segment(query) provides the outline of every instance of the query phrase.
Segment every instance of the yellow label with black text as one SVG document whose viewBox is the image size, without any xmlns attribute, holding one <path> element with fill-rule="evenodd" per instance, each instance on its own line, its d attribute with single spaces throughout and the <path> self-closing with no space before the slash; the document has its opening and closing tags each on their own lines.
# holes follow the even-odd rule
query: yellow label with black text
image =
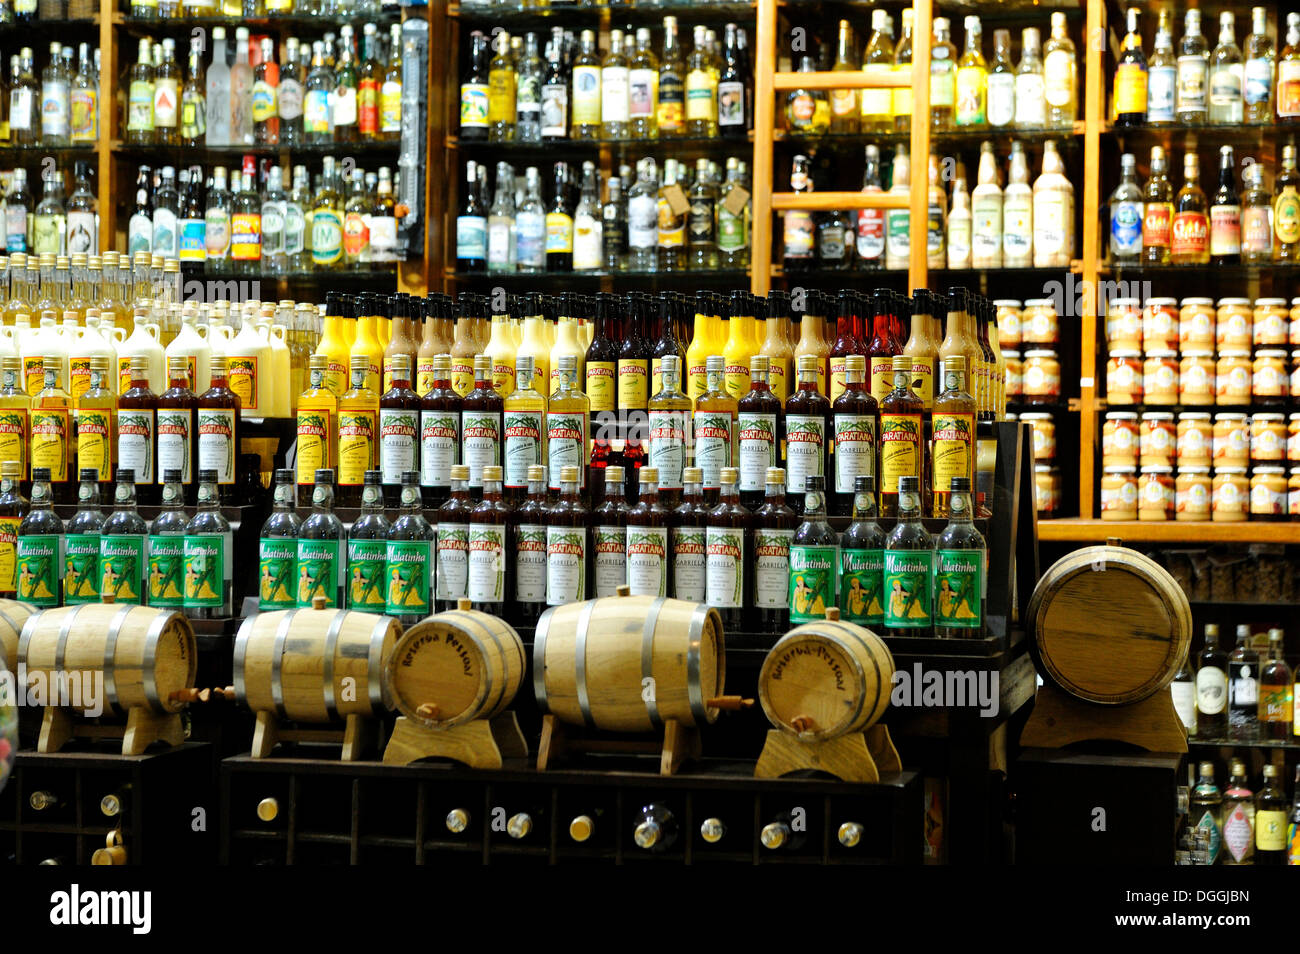
<svg viewBox="0 0 1300 954">
<path fill-rule="evenodd" d="M 101 481 L 111 479 L 112 471 L 112 423 L 110 410 L 106 408 L 83 408 L 78 411 L 76 420 L 78 468 L 93 468 L 97 470 Z"/>
<path fill-rule="evenodd" d="M 257 357 L 252 355 L 228 355 L 227 360 L 228 368 L 227 375 L 228 387 L 241 397 L 241 411 L 255 411 L 259 409 L 258 400 L 258 384 L 259 362 Z"/>
<path fill-rule="evenodd" d="M 27 461 L 29 446 L 29 412 L 22 407 L 15 408 L 0 408 L 0 460 L 9 461 L 18 461 L 20 480 L 28 479 Z"/>
<path fill-rule="evenodd" d="M 338 411 L 339 431 L 339 461 L 338 482 L 340 486 L 346 485 L 359 486 L 364 483 L 364 473 L 375 467 L 376 412 L 368 410 L 349 410 Z"/>
<path fill-rule="evenodd" d="M 885 414 L 881 416 L 880 433 L 880 469 L 881 491 L 887 493 L 897 493 L 901 477 L 912 476 L 920 478 L 921 474 L 922 418 L 920 414 Z"/>
<path fill-rule="evenodd" d="M 975 453 L 975 415 L 971 413 L 956 413 L 936 411 L 932 419 L 933 438 L 932 465 L 933 490 L 937 493 L 950 492 L 953 478 L 965 477 L 973 480 Z"/>
<path fill-rule="evenodd" d="M 31 425 L 30 460 L 31 468 L 49 468 L 52 481 L 59 482 L 68 480 L 70 418 L 68 409 L 35 409 L 31 410 L 30 421 Z"/>
<path fill-rule="evenodd" d="M 586 392 L 589 399 L 591 412 L 614 411 L 616 407 L 616 387 L 617 367 L 615 362 L 591 361 L 586 363 Z"/>
<path fill-rule="evenodd" d="M 641 360 L 619 360 L 618 365 L 617 404 L 619 410 L 643 410 L 647 408 L 649 393 L 648 362 Z"/>
</svg>

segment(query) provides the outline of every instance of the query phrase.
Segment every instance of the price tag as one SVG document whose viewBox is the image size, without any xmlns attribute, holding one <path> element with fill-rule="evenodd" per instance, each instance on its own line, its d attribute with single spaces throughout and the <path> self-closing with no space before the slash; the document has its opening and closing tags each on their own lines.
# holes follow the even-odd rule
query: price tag
<svg viewBox="0 0 1300 954">
<path fill-rule="evenodd" d="M 679 216 L 686 215 L 690 209 L 690 203 L 684 191 L 678 183 L 673 183 L 662 188 L 661 194 L 665 199 L 674 215 Z"/>
<path fill-rule="evenodd" d="M 723 203 L 724 208 L 733 216 L 741 216 L 749 201 L 751 195 L 744 187 L 736 186 L 731 189 Z"/>
</svg>

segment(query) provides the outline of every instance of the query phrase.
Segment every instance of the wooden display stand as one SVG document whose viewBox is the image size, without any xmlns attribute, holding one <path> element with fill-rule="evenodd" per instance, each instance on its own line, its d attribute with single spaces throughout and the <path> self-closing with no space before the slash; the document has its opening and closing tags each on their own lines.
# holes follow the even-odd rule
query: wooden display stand
<svg viewBox="0 0 1300 954">
<path fill-rule="evenodd" d="M 38 752 L 45 754 L 59 752 L 72 739 L 122 739 L 121 753 L 128 756 L 141 755 L 155 742 L 162 742 L 173 747 L 179 746 L 185 742 L 184 727 L 179 713 L 157 713 L 138 707 L 130 707 L 125 724 L 105 724 L 84 721 L 78 710 L 61 707 L 45 707 L 37 748 Z M 194 688 L 172 692 L 171 701 L 192 702 L 199 698 L 199 691 Z"/>
<path fill-rule="evenodd" d="M 462 725 L 446 728 L 423 727 L 404 716 L 398 718 L 383 756 L 384 764 L 405 765 L 427 758 L 448 758 L 475 769 L 502 769 L 504 757 L 528 757 L 529 751 L 514 712 L 508 711 L 486 720 L 475 720 Z"/>
<path fill-rule="evenodd" d="M 537 763 L 537 771 L 546 771 L 554 760 L 562 760 L 570 754 L 594 753 L 640 755 L 659 754 L 659 775 L 673 776 L 687 759 L 700 757 L 702 750 L 698 728 L 687 727 L 673 719 L 666 719 L 662 741 L 657 741 L 586 736 L 581 729 L 566 724 L 549 714 L 544 717 Z"/>
<path fill-rule="evenodd" d="M 342 744 L 341 761 L 359 761 L 378 750 L 379 733 L 377 720 L 355 713 L 346 715 L 343 728 L 284 728 L 274 713 L 267 711 L 257 711 L 251 750 L 252 758 L 269 758 L 278 742 L 313 742 Z"/>
<path fill-rule="evenodd" d="M 1032 713 L 1021 735 L 1021 745 L 1027 747 L 1058 748 L 1082 741 L 1102 740 L 1127 743 L 1152 752 L 1186 753 L 1188 749 L 1186 731 L 1173 705 L 1171 692 L 1167 687 L 1139 702 L 1118 706 L 1100 705 L 1083 701 L 1048 684 L 1039 688 Z"/>
<path fill-rule="evenodd" d="M 776 778 L 803 770 L 813 770 L 827 773 L 844 781 L 868 783 L 877 783 L 882 773 L 900 772 L 902 768 L 900 759 L 886 726 L 878 724 L 864 730 L 825 740 L 805 740 L 783 729 L 770 729 L 754 771 L 755 778 Z"/>
</svg>

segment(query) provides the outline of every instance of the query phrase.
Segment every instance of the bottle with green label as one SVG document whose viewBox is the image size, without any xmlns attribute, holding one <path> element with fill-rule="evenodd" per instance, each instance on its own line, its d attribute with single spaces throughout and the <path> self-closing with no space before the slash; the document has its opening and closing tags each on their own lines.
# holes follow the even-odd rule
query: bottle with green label
<svg viewBox="0 0 1300 954">
<path fill-rule="evenodd" d="M 547 552 L 546 545 L 547 478 L 545 466 L 536 464 L 527 467 L 528 497 L 510 516 L 511 534 L 511 555 L 514 562 L 514 586 L 513 619 L 519 624 L 534 625 L 546 607 Z"/>
<path fill-rule="evenodd" d="M 0 598 L 17 598 L 17 549 L 19 528 L 29 509 L 29 501 L 21 494 L 22 461 L 11 459 L 0 462 Z"/>
<path fill-rule="evenodd" d="M 942 637 L 978 638 L 984 635 L 984 616 L 987 582 L 987 543 L 973 522 L 973 499 L 970 477 L 952 477 L 948 499 L 949 523 L 937 538 L 934 568 L 934 613 L 935 635 Z"/>
<path fill-rule="evenodd" d="M 702 472 L 699 467 L 687 467 L 682 470 L 683 496 L 681 504 L 674 509 L 670 516 L 671 557 L 673 586 L 672 598 L 704 603 L 706 587 L 706 531 L 709 508 L 703 503 Z"/>
<path fill-rule="evenodd" d="M 510 511 L 503 498 L 503 468 L 498 465 L 484 467 L 484 498 L 470 513 L 467 592 L 473 608 L 503 618 L 506 613 L 510 579 L 507 554 L 507 521 Z"/>
<path fill-rule="evenodd" d="M 618 587 L 626 584 L 627 576 L 626 544 L 628 507 L 623 496 L 624 467 L 608 466 L 604 473 L 605 488 L 604 501 L 593 510 L 589 546 L 594 561 L 593 590 L 595 598 L 616 596 Z"/>
<path fill-rule="evenodd" d="M 150 526 L 148 546 L 147 599 L 149 606 L 180 609 L 184 603 L 184 538 L 188 519 L 184 510 L 184 472 L 177 468 L 169 468 L 163 472 L 162 502 L 160 512 Z"/>
<path fill-rule="evenodd" d="M 436 531 L 423 516 L 419 472 L 409 471 L 401 475 L 400 515 L 393 523 L 387 538 L 384 582 L 385 612 L 408 627 L 431 614 L 435 566 Z M 500 492 L 499 472 L 496 485 L 498 497 Z"/>
<path fill-rule="evenodd" d="M 296 573 L 297 539 L 302 521 L 294 511 L 296 500 L 295 472 L 291 469 L 277 469 L 274 476 L 275 484 L 273 510 L 264 523 L 259 534 L 259 552 L 258 591 L 260 611 L 291 609 L 297 606 L 294 590 Z"/>
<path fill-rule="evenodd" d="M 196 513 L 186 526 L 184 542 L 184 614 L 192 619 L 218 619 L 231 617 L 233 613 L 233 541 L 229 521 L 221 512 L 216 469 L 200 469 Z"/>
<path fill-rule="evenodd" d="M 785 471 L 781 468 L 769 468 L 765 475 L 765 504 L 755 512 L 754 545 L 755 559 L 753 592 L 754 628 L 759 632 L 784 634 L 790 627 L 789 573 L 791 544 L 800 518 L 785 504 Z"/>
<path fill-rule="evenodd" d="M 859 475 L 854 478 L 853 522 L 844 535 L 841 568 L 840 601 L 841 619 L 866 627 L 880 627 L 884 622 L 883 571 L 886 534 L 877 521 L 875 480 L 873 476 Z"/>
<path fill-rule="evenodd" d="M 98 480 L 99 471 L 94 468 L 81 468 L 77 511 L 67 524 L 65 540 L 64 585 L 64 605 L 99 602 L 99 560 L 100 532 L 105 519 L 101 504 Z"/>
<path fill-rule="evenodd" d="M 739 502 L 739 470 L 733 466 L 721 470 L 719 503 L 709 511 L 706 527 L 706 603 L 718 609 L 726 630 L 737 631 L 748 629 L 745 596 L 751 589 L 752 513 Z"/>
<path fill-rule="evenodd" d="M 99 562 L 101 578 L 100 585 L 101 598 L 111 595 L 116 603 L 144 604 L 144 584 L 147 559 L 146 541 L 149 527 L 138 513 L 134 470 L 118 467 L 114 498 L 114 511 L 101 527 Z"/>
<path fill-rule="evenodd" d="M 922 510 L 919 479 L 913 475 L 898 478 L 898 522 L 886 539 L 884 558 L 884 624 L 890 635 L 925 637 L 932 635 L 933 617 L 932 613 L 934 556 L 932 538 L 921 522 Z"/>
<path fill-rule="evenodd" d="M 301 526 L 298 537 L 296 595 L 298 608 L 312 608 L 314 596 L 320 595 L 326 598 L 326 607 L 344 607 L 343 588 L 343 552 L 344 530 L 341 522 L 333 512 L 334 500 L 334 473 L 332 469 L 323 468 L 316 471 L 312 498 L 313 512 Z"/>
<path fill-rule="evenodd" d="M 61 606 L 62 588 L 62 572 L 64 565 L 64 529 L 62 521 L 54 514 L 50 470 L 46 467 L 32 467 L 31 508 L 19 525 L 17 545 L 17 589 L 18 599 L 42 608 Z"/>
<path fill-rule="evenodd" d="M 386 578 L 388 538 L 392 527 L 384 514 L 383 476 L 380 470 L 365 471 L 360 515 L 348 531 L 346 585 L 346 605 L 351 610 L 383 614 L 387 606 L 387 587 Z"/>
<path fill-rule="evenodd" d="M 789 573 L 789 596 L 790 622 L 796 624 L 824 618 L 827 607 L 837 606 L 840 565 L 840 537 L 827 521 L 824 475 L 806 475 L 803 505 L 803 520 L 791 541 Z"/>
</svg>

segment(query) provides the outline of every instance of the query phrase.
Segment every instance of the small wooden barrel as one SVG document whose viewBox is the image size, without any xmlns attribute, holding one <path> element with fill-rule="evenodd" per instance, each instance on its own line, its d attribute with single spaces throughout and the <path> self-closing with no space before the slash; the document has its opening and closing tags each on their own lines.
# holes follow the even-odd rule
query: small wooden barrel
<svg viewBox="0 0 1300 954">
<path fill-rule="evenodd" d="M 196 646 L 191 624 L 181 613 L 146 606 L 109 603 L 89 603 L 71 607 L 51 608 L 31 615 L 23 626 L 17 649 L 18 663 L 25 666 L 30 686 L 34 675 L 41 672 L 48 687 L 54 673 L 103 673 L 103 705 L 117 709 L 144 708 L 157 713 L 179 711 L 185 704 L 180 691 L 193 687 L 196 673 Z M 96 702 L 83 693 L 69 693 L 83 698 L 58 699 L 59 704 L 80 711 L 87 709 L 81 702 Z"/>
<path fill-rule="evenodd" d="M 838 620 L 838 611 L 831 608 L 826 620 L 800 625 L 783 636 L 769 652 L 757 677 L 760 703 L 772 724 L 810 740 L 825 740 L 864 730 L 878 721 L 888 706 L 895 666 L 887 645 L 870 629 Z"/>
<path fill-rule="evenodd" d="M 720 614 L 708 605 L 673 599 L 622 595 L 549 608 L 538 621 L 534 645 L 534 686 L 539 707 L 564 722 L 606 731 L 651 732 L 670 719 L 688 727 L 716 721 L 718 710 L 706 704 L 721 693 L 725 676 L 724 634 Z"/>
<path fill-rule="evenodd" d="M 234 686 L 237 698 L 255 712 L 271 712 L 283 719 L 308 723 L 330 722 L 351 714 L 383 716 L 392 706 L 384 687 L 383 668 L 401 631 L 400 623 L 390 617 L 339 609 L 302 608 L 255 614 L 242 623 L 236 637 L 233 662 Z"/>
<path fill-rule="evenodd" d="M 1131 703 L 1145 699 L 1168 685 L 1187 657 L 1192 631 L 1191 609 L 1184 593 L 1171 575 L 1151 559 L 1134 550 L 1116 545 L 1087 547 L 1067 555 L 1050 567 L 1038 582 L 1028 604 L 1028 623 L 1032 636 L 1030 646 L 1039 670 L 1060 688 L 1086 701 L 1112 705 Z"/>
<path fill-rule="evenodd" d="M 15 600 L 0 599 L 0 668 L 14 669 L 18 660 L 18 645 L 21 632 L 28 618 L 38 610 L 31 604 Z"/>
<path fill-rule="evenodd" d="M 493 615 L 469 609 L 467 600 L 464 608 L 432 615 L 408 629 L 397 645 L 385 670 L 385 681 L 399 711 L 414 722 L 427 728 L 448 728 L 478 719 L 488 719 L 501 713 L 512 701 L 525 676 L 526 660 L 522 640 L 511 626 Z"/>
</svg>

